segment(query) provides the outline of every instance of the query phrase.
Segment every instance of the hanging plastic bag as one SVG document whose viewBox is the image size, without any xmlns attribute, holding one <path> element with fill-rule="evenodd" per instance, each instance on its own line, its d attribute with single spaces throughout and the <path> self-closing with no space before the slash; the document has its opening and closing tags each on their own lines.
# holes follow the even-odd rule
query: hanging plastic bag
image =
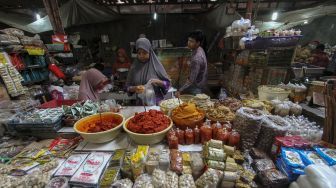
<svg viewBox="0 0 336 188">
<path fill-rule="evenodd" d="M 155 92 L 151 82 L 151 79 L 145 86 L 145 88 L 144 93 L 138 95 L 138 97 L 142 100 L 143 104 L 144 105 L 148 106 L 152 106 L 156 105 L 156 101 Z"/>
<path fill-rule="evenodd" d="M 12 64 L 18 71 L 24 70 L 25 69 L 25 65 L 24 65 L 20 56 L 18 55 L 20 54 L 12 54 L 10 55 Z"/>
</svg>

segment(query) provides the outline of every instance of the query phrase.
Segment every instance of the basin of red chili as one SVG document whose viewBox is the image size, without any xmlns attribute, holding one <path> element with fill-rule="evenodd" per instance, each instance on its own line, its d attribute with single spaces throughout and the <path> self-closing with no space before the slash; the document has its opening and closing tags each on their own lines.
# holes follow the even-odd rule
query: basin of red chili
<svg viewBox="0 0 336 188">
<path fill-rule="evenodd" d="M 170 119 L 166 116 L 165 116 L 163 112 L 155 110 L 150 110 L 147 112 L 136 113 L 134 117 L 130 119 L 127 125 L 127 129 L 132 132 L 142 134 L 148 134 L 160 132 L 166 129 L 170 124 Z"/>
<path fill-rule="evenodd" d="M 86 122 L 84 123 L 83 123 L 77 127 L 78 130 L 87 133 L 96 133 L 106 131 L 112 129 L 121 124 L 123 120 L 121 116 L 116 114 L 115 114 L 107 116 L 108 115 L 102 115 L 102 116 L 101 120 L 99 115 L 88 118 Z"/>
</svg>

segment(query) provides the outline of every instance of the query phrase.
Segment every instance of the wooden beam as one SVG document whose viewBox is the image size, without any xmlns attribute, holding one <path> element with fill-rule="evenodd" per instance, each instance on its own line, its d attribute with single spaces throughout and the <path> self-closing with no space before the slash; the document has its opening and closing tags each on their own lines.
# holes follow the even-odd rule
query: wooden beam
<svg viewBox="0 0 336 188">
<path fill-rule="evenodd" d="M 65 34 L 65 33 L 60 16 L 58 4 L 58 1 L 56 0 L 43 0 L 44 5 L 47 13 L 55 34 Z"/>
</svg>

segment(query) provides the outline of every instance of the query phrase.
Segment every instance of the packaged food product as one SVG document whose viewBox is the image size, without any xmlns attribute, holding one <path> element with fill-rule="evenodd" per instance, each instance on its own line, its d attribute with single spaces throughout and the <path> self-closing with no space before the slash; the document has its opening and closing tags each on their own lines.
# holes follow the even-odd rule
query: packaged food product
<svg viewBox="0 0 336 188">
<path fill-rule="evenodd" d="M 24 36 L 24 32 L 22 30 L 15 28 L 7 28 L 2 30 L 1 31 L 1 32 L 6 34 L 9 35 L 18 37 L 22 37 Z"/>
<path fill-rule="evenodd" d="M 191 156 L 189 152 L 183 152 L 182 155 L 183 161 L 183 165 L 191 166 L 189 165 L 191 165 Z"/>
<path fill-rule="evenodd" d="M 126 151 L 123 162 L 121 169 L 121 172 L 122 178 L 126 178 L 131 179 L 133 178 L 132 174 L 131 163 L 131 158 L 132 154 L 131 151 Z"/>
<path fill-rule="evenodd" d="M 122 180 L 118 180 L 114 182 L 111 186 L 111 188 L 132 188 L 133 186 L 133 182 L 129 179 L 120 179 Z"/>
<path fill-rule="evenodd" d="M 301 156 L 303 161 L 307 166 L 311 164 L 327 165 L 327 162 L 322 158 L 318 155 L 316 151 L 308 150 L 299 150 L 299 152 Z"/>
<path fill-rule="evenodd" d="M 182 174 L 191 174 L 192 176 L 192 170 L 190 166 L 188 166 L 184 165 L 183 168 Z"/>
<path fill-rule="evenodd" d="M 240 173 L 240 178 L 243 182 L 248 183 L 254 182 L 253 181 L 256 175 L 254 171 L 246 169 L 245 168 L 241 174 Z"/>
<path fill-rule="evenodd" d="M 170 154 L 169 150 L 163 149 L 165 150 L 162 150 L 160 155 L 159 162 L 159 168 L 164 171 L 168 170 L 170 166 Z"/>
<path fill-rule="evenodd" d="M 150 175 L 152 175 L 153 171 L 157 168 L 159 167 L 159 161 L 146 161 L 146 165 L 145 166 L 146 172 Z"/>
<path fill-rule="evenodd" d="M 148 153 L 148 146 L 146 147 L 142 146 L 138 146 L 136 153 L 134 153 L 131 157 L 131 161 L 132 173 L 135 179 L 139 176 L 144 173 L 146 157 Z"/>
<path fill-rule="evenodd" d="M 235 163 L 235 160 L 231 157 L 227 157 L 226 162 Z"/>
<path fill-rule="evenodd" d="M 147 161 L 159 161 L 161 151 L 159 150 L 161 149 L 155 148 L 150 148 L 147 156 Z"/>
<path fill-rule="evenodd" d="M 214 169 L 209 168 L 201 177 L 197 179 L 195 183 L 198 188 L 211 187 L 217 187 L 218 182 L 219 184 L 220 177 L 218 175 L 217 171 Z"/>
<path fill-rule="evenodd" d="M 52 178 L 46 187 L 47 188 L 67 188 L 69 187 L 68 183 L 68 179 L 64 177 L 55 177 L 53 178 Z"/>
<path fill-rule="evenodd" d="M 226 143 L 230 146 L 233 146 L 238 147 L 240 143 L 240 135 L 237 131 L 233 130 L 229 135 L 228 143 Z"/>
<path fill-rule="evenodd" d="M 212 139 L 212 130 L 210 124 L 209 126 L 210 122 L 208 120 L 207 122 L 203 124 L 203 125 L 200 129 L 200 131 L 201 143 L 204 144 L 207 142 Z"/>
<path fill-rule="evenodd" d="M 194 144 L 195 139 L 194 137 L 194 133 L 192 129 L 187 128 L 185 132 L 185 141 L 187 145 Z"/>
<path fill-rule="evenodd" d="M 104 188 L 105 187 L 110 187 L 112 183 L 116 181 L 118 178 L 119 180 L 120 174 L 120 168 L 118 167 L 109 167 L 105 170 L 104 174 L 101 179 L 100 183 L 100 187 Z"/>
<path fill-rule="evenodd" d="M 209 140 L 207 144 L 208 144 L 209 147 L 218 148 L 218 149 L 222 149 L 222 145 L 223 147 L 222 142 L 222 141 L 212 139 L 210 140 Z"/>
<path fill-rule="evenodd" d="M 257 148 L 253 148 L 250 150 L 250 154 L 253 159 L 264 159 L 268 158 L 267 154 L 263 151 Z"/>
<path fill-rule="evenodd" d="M 196 186 L 193 178 L 192 175 L 188 174 L 184 174 L 179 177 L 178 186 L 180 188 L 196 188 Z"/>
<path fill-rule="evenodd" d="M 237 172 L 238 168 L 237 163 L 226 162 L 225 171 Z"/>
<path fill-rule="evenodd" d="M 223 181 L 235 182 L 239 177 L 238 173 L 236 172 L 224 171 Z"/>
<path fill-rule="evenodd" d="M 180 151 L 176 150 L 172 149 L 174 150 L 170 150 L 170 159 L 171 163 L 170 165 L 170 169 L 178 174 L 181 174 L 183 170 L 183 160 L 182 155 Z"/>
<path fill-rule="evenodd" d="M 152 177 L 152 183 L 155 188 L 163 188 L 166 184 L 167 183 L 166 180 L 166 173 L 163 171 L 159 169 L 155 169 L 153 172 Z"/>
<path fill-rule="evenodd" d="M 284 146 L 281 150 L 281 156 L 285 163 L 289 166 L 296 168 L 304 168 L 305 166 L 298 151 L 294 149 L 288 148 L 284 148 Z"/>
<path fill-rule="evenodd" d="M 230 134 L 226 129 L 218 129 L 216 139 L 222 141 L 224 145 L 225 144 L 228 142 Z"/>
<path fill-rule="evenodd" d="M 265 171 L 264 171 L 259 174 L 258 175 L 259 179 L 260 179 L 263 186 L 276 187 L 284 187 L 288 186 L 289 182 L 287 177 L 282 173 L 279 171 L 275 169 L 270 169 Z"/>
<path fill-rule="evenodd" d="M 218 140 L 217 135 L 218 130 L 221 129 L 222 129 L 222 127 L 221 122 L 220 124 L 217 120 L 217 122 L 211 125 L 213 135 L 212 138 Z"/>
<path fill-rule="evenodd" d="M 221 188 L 234 188 L 235 186 L 235 182 L 226 181 L 222 181 L 221 186 Z"/>
<path fill-rule="evenodd" d="M 184 145 L 185 143 L 185 131 L 184 130 L 180 130 L 178 127 L 176 133 L 177 133 L 178 139 L 179 144 Z"/>
<path fill-rule="evenodd" d="M 336 149 L 325 148 L 321 147 L 314 147 L 315 151 L 330 165 L 328 166 L 332 166 L 336 164 Z"/>
<path fill-rule="evenodd" d="M 220 170 L 224 170 L 226 168 L 226 164 L 223 162 L 211 160 L 208 160 L 207 163 L 209 168 Z"/>
<path fill-rule="evenodd" d="M 226 158 L 226 154 L 225 154 L 223 149 L 219 149 L 208 147 L 205 150 L 205 157 L 209 160 L 221 161 L 223 162 Z"/>
<path fill-rule="evenodd" d="M 73 154 L 68 158 L 56 172 L 54 175 L 55 176 L 73 176 L 74 174 L 79 168 L 86 158 L 87 158 L 88 154 Z"/>
<path fill-rule="evenodd" d="M 200 130 L 197 125 L 194 130 L 194 134 L 195 142 L 193 143 L 198 144 L 200 143 Z"/>
<path fill-rule="evenodd" d="M 81 184 L 93 186 L 97 186 L 104 169 L 111 156 L 111 154 L 107 153 L 97 152 L 93 152 L 87 157 L 80 167 L 72 177 L 71 176 L 70 183 L 79 184 Z"/>
<path fill-rule="evenodd" d="M 179 182 L 179 178 L 178 176 L 175 172 L 169 171 L 166 174 L 166 183 L 165 187 L 168 188 L 177 188 L 179 185 L 178 180 Z"/>
<path fill-rule="evenodd" d="M 256 147 L 266 152 L 266 153 L 270 153 L 272 145 L 276 136 L 284 136 L 287 132 L 290 126 L 290 124 L 280 116 L 279 116 L 268 115 L 261 119 L 261 127 L 260 132 L 256 141 L 255 146 Z"/>
<path fill-rule="evenodd" d="M 109 164 L 111 166 L 120 166 L 124 157 L 126 151 L 123 149 L 119 149 L 114 152 Z"/>
<path fill-rule="evenodd" d="M 236 113 L 236 117 L 233 123 L 233 128 L 240 134 L 241 138 L 241 142 L 240 144 L 243 150 L 248 149 L 250 149 L 255 143 L 259 134 L 261 126 L 261 120 L 264 116 L 264 112 L 258 110 L 245 107 L 241 107 Z M 233 146 L 235 144 L 229 143 L 230 146 Z"/>
<path fill-rule="evenodd" d="M 133 188 L 145 188 L 143 187 L 150 188 L 154 188 L 153 184 L 152 183 L 152 177 L 147 174 L 142 174 L 138 177 L 137 177 L 134 183 Z"/>
<path fill-rule="evenodd" d="M 194 152 L 196 153 L 191 153 L 191 158 L 192 162 L 191 163 L 191 167 L 193 172 L 193 176 L 196 177 L 197 177 L 201 174 L 204 167 L 203 158 L 202 160 L 202 155 L 200 153 Z"/>
<path fill-rule="evenodd" d="M 272 160 L 268 159 L 258 159 L 254 160 L 251 166 L 252 166 L 254 170 L 258 173 L 263 171 L 271 169 L 275 169 L 276 168 Z"/>
<path fill-rule="evenodd" d="M 169 149 L 178 149 L 179 140 L 177 136 L 178 135 L 172 135 L 168 137 L 168 141 Z"/>
<path fill-rule="evenodd" d="M 241 164 L 244 162 L 244 157 L 240 152 L 239 150 L 236 150 L 234 155 L 233 156 L 233 157 L 236 162 L 236 163 Z"/>
<path fill-rule="evenodd" d="M 233 156 L 235 151 L 235 147 L 229 146 L 228 145 L 224 145 L 223 148 L 225 153 L 229 156 Z"/>
</svg>

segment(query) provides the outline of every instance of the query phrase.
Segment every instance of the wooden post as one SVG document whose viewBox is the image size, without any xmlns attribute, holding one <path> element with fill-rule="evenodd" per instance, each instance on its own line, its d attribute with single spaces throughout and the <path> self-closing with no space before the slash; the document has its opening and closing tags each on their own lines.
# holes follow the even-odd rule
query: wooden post
<svg viewBox="0 0 336 188">
<path fill-rule="evenodd" d="M 58 4 L 58 1 L 56 0 L 43 0 L 44 5 L 46 9 L 46 11 L 48 15 L 52 26 L 55 34 L 65 34 L 65 33 L 60 16 Z"/>
</svg>

